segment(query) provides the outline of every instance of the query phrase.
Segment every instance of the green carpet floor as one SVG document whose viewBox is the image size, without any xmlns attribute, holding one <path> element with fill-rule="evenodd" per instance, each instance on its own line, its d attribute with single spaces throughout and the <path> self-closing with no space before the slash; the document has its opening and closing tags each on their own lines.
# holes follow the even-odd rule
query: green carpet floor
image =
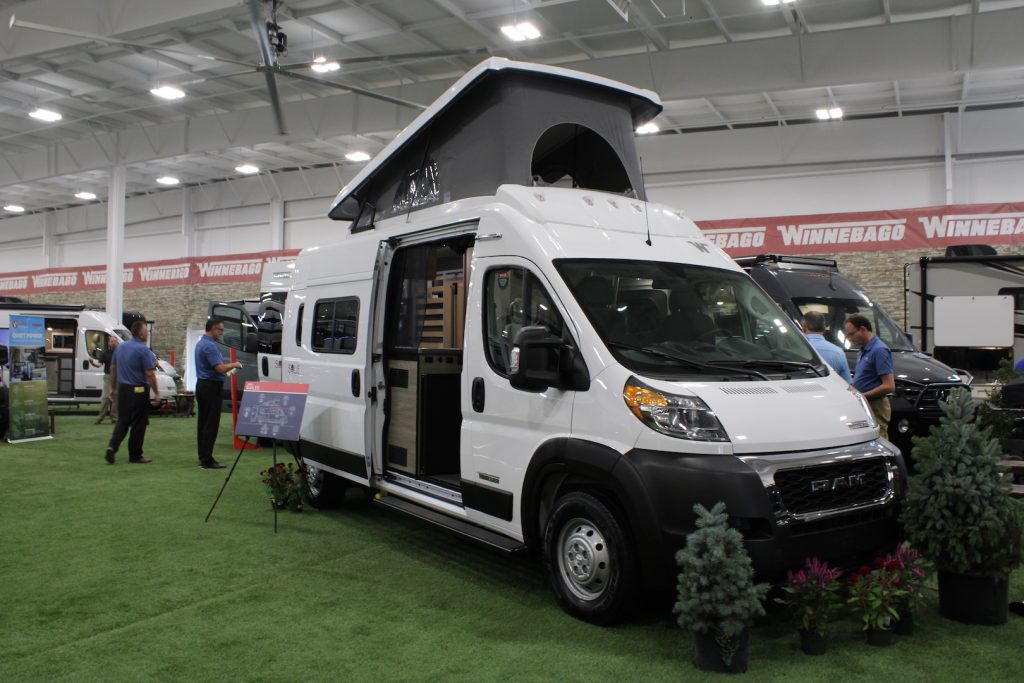
<svg viewBox="0 0 1024 683">
<path fill-rule="evenodd" d="M 101 457 L 111 426 L 96 426 L 88 415 L 59 416 L 54 440 L 0 447 L 4 493 L 0 507 L 0 681 L 518 681 L 633 681 L 714 680 L 691 667 L 691 640 L 665 611 L 616 628 L 593 627 L 568 617 L 555 604 L 536 558 L 511 559 L 375 506 L 359 490 L 350 490 L 344 508 L 327 512 L 280 513 L 278 534 L 257 472 L 271 463 L 270 451 L 246 453 L 208 524 L 202 521 L 228 472 L 197 469 L 193 419 L 154 418 L 147 436 L 145 453 L 156 462 L 142 466 L 127 464 L 125 448 L 112 468 Z M 1024 619 L 1014 616 L 1005 627 L 969 627 L 942 620 L 931 605 L 919 619 L 918 632 L 887 649 L 868 648 L 852 620 L 838 624 L 831 652 L 815 659 L 800 654 L 793 625 L 777 614 L 753 630 L 749 681 L 1019 681 L 1024 679 Z M 228 464 L 234 460 L 226 417 L 215 457 Z M 1024 571 L 1015 573 L 1010 595 L 1024 599 Z"/>
</svg>

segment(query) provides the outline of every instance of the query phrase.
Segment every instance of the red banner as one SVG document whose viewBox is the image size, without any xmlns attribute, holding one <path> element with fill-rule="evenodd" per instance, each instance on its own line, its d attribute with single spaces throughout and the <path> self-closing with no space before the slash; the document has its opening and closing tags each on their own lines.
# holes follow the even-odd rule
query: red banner
<svg viewBox="0 0 1024 683">
<path fill-rule="evenodd" d="M 264 263 L 293 260 L 300 250 L 281 250 L 270 252 L 213 256 L 131 263 L 124 266 L 122 275 L 125 288 L 135 288 L 235 282 L 260 281 Z M 106 266 L 85 266 L 87 267 L 58 268 L 0 275 L 0 295 L 17 295 L 61 291 L 103 290 L 106 286 L 107 270 Z"/>
<path fill-rule="evenodd" d="M 807 254 L 915 249 L 932 249 L 961 244 L 1024 244 L 1024 203 L 951 205 L 900 210 L 705 221 L 698 222 L 706 237 L 733 256 L 757 255 L 762 253 Z"/>
</svg>

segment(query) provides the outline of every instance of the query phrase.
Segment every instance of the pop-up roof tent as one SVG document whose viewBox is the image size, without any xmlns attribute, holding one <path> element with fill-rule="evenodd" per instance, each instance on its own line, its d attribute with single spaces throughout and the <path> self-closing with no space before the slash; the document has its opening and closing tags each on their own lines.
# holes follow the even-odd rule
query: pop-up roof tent
<svg viewBox="0 0 1024 683">
<path fill-rule="evenodd" d="M 562 185 L 624 194 L 646 199 L 634 137 L 634 128 L 656 116 L 662 108 L 658 95 L 607 79 L 565 69 L 491 58 L 471 70 L 410 124 L 339 193 L 328 215 L 335 220 L 353 221 L 353 231 L 370 228 L 376 220 L 463 198 L 493 195 L 501 184 L 536 185 Z"/>
</svg>

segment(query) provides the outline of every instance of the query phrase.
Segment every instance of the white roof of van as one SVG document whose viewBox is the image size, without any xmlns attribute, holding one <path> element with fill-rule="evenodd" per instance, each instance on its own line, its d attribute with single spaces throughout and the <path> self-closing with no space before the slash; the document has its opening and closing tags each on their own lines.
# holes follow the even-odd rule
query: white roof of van
<svg viewBox="0 0 1024 683">
<path fill-rule="evenodd" d="M 510 60 L 498 57 L 491 57 L 477 65 L 451 86 L 403 130 L 348 183 L 340 191 L 331 206 L 331 211 L 357 189 L 432 120 L 484 75 L 491 72 L 512 70 L 536 73 L 587 83 L 618 91 L 649 102 L 655 116 L 662 108 L 661 100 L 655 92 L 630 86 L 614 80 L 566 68 Z"/>
</svg>

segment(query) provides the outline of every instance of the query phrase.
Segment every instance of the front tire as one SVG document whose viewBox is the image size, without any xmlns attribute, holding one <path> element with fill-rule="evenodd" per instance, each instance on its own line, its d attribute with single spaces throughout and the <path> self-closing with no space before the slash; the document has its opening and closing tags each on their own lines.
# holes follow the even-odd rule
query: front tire
<svg viewBox="0 0 1024 683">
<path fill-rule="evenodd" d="M 617 622 L 626 616 L 634 590 L 636 572 L 631 550 L 624 527 L 616 513 L 595 496 L 582 492 L 572 492 L 558 498 L 545 527 L 543 546 L 545 568 L 559 604 L 571 615 L 588 622 L 605 625 Z"/>
<path fill-rule="evenodd" d="M 339 506 L 343 500 L 346 486 L 345 480 L 323 469 L 314 462 L 303 460 L 306 471 L 306 492 L 309 503 L 312 507 L 320 509 L 330 509 Z"/>
</svg>

